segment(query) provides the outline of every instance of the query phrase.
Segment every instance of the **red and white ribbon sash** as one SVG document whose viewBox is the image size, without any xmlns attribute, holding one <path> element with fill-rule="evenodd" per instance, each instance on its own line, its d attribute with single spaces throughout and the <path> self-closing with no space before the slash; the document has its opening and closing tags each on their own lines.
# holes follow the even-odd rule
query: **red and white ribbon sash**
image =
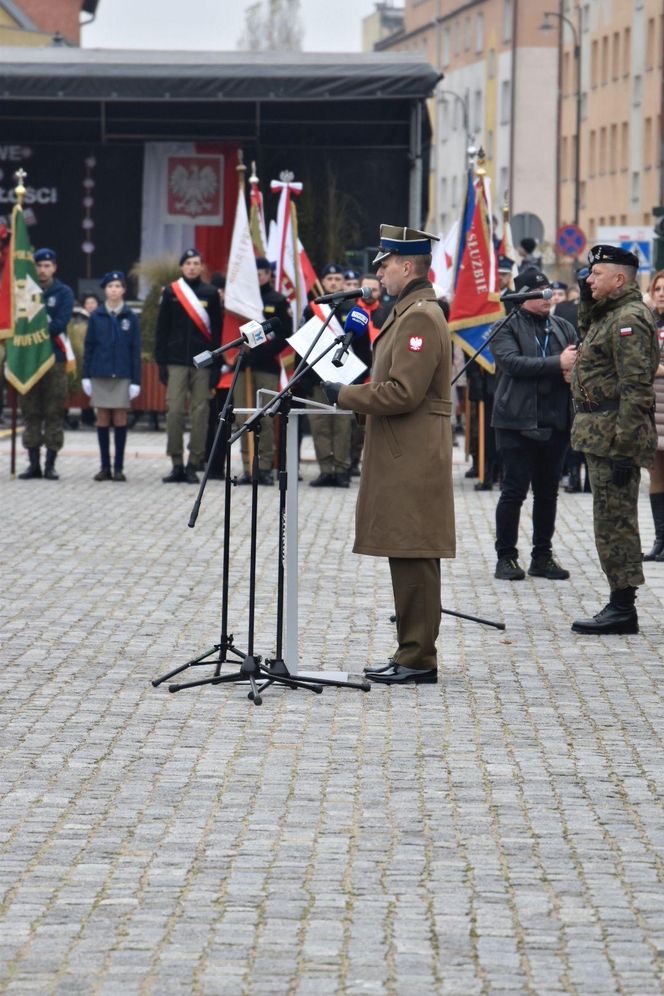
<svg viewBox="0 0 664 996">
<path fill-rule="evenodd" d="M 202 304 L 193 291 L 183 278 L 172 283 L 171 287 L 175 295 L 187 314 L 207 341 L 211 344 L 212 340 L 209 316 Z"/>
</svg>

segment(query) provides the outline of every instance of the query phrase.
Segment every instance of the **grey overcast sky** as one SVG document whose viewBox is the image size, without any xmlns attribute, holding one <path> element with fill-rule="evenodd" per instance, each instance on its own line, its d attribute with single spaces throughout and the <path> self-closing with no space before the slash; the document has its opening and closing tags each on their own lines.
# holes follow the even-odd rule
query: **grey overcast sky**
<svg viewBox="0 0 664 996">
<path fill-rule="evenodd" d="M 243 30 L 245 10 L 254 0 L 195 0 L 194 4 L 181 0 L 100 0 L 96 20 L 82 31 L 82 45 L 86 47 L 234 51 Z M 351 52 L 361 51 L 361 19 L 375 9 L 375 0 L 301 0 L 302 21 L 304 29 L 304 51 Z"/>
</svg>

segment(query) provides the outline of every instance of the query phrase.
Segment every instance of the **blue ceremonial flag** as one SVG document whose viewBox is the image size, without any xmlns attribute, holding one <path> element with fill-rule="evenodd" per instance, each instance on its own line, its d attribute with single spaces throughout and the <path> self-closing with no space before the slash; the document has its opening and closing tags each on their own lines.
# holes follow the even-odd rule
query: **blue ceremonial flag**
<svg viewBox="0 0 664 996">
<path fill-rule="evenodd" d="M 486 340 L 494 323 L 505 314 L 496 287 L 496 269 L 491 227 L 491 218 L 484 176 L 476 176 L 469 169 L 467 179 L 467 188 L 454 269 L 454 295 L 451 306 L 449 325 L 454 341 L 471 357 Z M 487 345 L 477 356 L 477 362 L 490 373 L 495 372 L 495 363 L 490 349 Z"/>
</svg>

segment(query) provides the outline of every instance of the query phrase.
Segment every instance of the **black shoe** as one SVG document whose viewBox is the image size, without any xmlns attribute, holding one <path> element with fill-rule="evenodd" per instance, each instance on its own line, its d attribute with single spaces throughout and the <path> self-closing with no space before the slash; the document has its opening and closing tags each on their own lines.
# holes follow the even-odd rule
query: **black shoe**
<svg viewBox="0 0 664 996">
<path fill-rule="evenodd" d="M 125 482 L 128 480 L 122 470 L 115 469 L 113 473 L 113 481 L 121 482 Z"/>
<path fill-rule="evenodd" d="M 481 491 L 493 491 L 493 481 L 483 481 L 485 482 L 480 482 L 474 485 L 474 490 L 478 492 Z"/>
<path fill-rule="evenodd" d="M 309 487 L 337 487 L 337 476 L 332 473 L 321 473 L 318 477 L 309 483 Z"/>
<path fill-rule="evenodd" d="M 609 603 L 601 611 L 591 618 L 575 620 L 571 628 L 573 632 L 592 635 L 615 634 L 620 635 L 637 634 L 639 630 L 637 610 L 633 607 L 627 608 L 620 608 Z"/>
<path fill-rule="evenodd" d="M 262 486 L 274 486 L 274 478 L 271 470 L 269 471 L 260 471 L 258 477 L 258 484 Z"/>
<path fill-rule="evenodd" d="M 656 561 L 661 562 L 664 554 L 664 494 L 660 493 L 650 494 L 650 501 L 655 529 L 655 537 L 653 545 L 651 549 L 647 554 L 643 554 L 643 561 Z"/>
<path fill-rule="evenodd" d="M 162 478 L 162 483 L 181 483 L 185 481 L 185 474 L 184 467 L 181 465 L 174 465 L 169 475 Z"/>
<path fill-rule="evenodd" d="M 578 472 L 570 472 L 568 482 L 563 489 L 567 493 L 580 493 L 582 490 L 580 475 Z"/>
<path fill-rule="evenodd" d="M 478 478 L 479 474 L 478 469 L 474 463 L 469 469 L 469 470 L 465 472 L 464 477 L 468 479 Z"/>
<path fill-rule="evenodd" d="M 556 563 L 551 554 L 532 558 L 528 572 L 530 576 L 546 578 L 552 580 L 565 580 L 570 578 L 570 572 L 562 568 Z"/>
<path fill-rule="evenodd" d="M 58 452 L 48 449 L 47 448 L 44 471 L 44 478 L 48 480 L 59 480 L 59 476 L 55 470 L 55 463 Z"/>
<path fill-rule="evenodd" d="M 437 684 L 437 669 L 414 669 L 408 668 L 398 665 L 394 665 L 387 670 L 365 672 L 370 681 L 391 685 L 418 684 Z"/>
<path fill-rule="evenodd" d="M 395 667 L 395 661 L 393 657 L 388 658 L 387 663 L 381 666 L 368 666 L 363 669 L 364 674 L 371 674 L 369 673 L 377 674 L 384 673 Z"/>
<path fill-rule="evenodd" d="M 28 449 L 29 461 L 29 466 L 24 472 L 18 475 L 18 478 L 25 480 L 42 478 L 42 472 L 40 464 L 40 447 L 31 447 Z"/>
<path fill-rule="evenodd" d="M 252 485 L 252 477 L 250 472 L 246 471 L 236 480 L 236 485 Z"/>
<path fill-rule="evenodd" d="M 349 488 L 350 484 L 350 471 L 344 471 L 338 472 L 335 476 L 335 486 L 342 488 Z"/>
<path fill-rule="evenodd" d="M 518 563 L 517 558 L 507 557 L 502 557 L 498 559 L 494 576 L 498 579 L 502 580 L 517 581 L 525 579 L 525 573 Z"/>
<path fill-rule="evenodd" d="M 113 476 L 109 467 L 102 467 L 96 475 L 94 475 L 93 480 L 98 481 L 105 481 L 112 480 Z"/>
<path fill-rule="evenodd" d="M 186 483 L 193 484 L 199 484 L 199 479 L 197 475 L 196 470 L 193 464 L 189 463 L 184 467 L 184 473 L 183 479 Z"/>
</svg>

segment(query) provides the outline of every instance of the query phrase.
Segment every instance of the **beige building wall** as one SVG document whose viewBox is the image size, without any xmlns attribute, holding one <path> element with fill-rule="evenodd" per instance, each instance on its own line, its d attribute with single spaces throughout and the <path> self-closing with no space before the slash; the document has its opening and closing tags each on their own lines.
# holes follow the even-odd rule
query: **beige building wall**
<svg viewBox="0 0 664 996">
<path fill-rule="evenodd" d="M 558 38 L 540 30 L 545 10 L 557 0 L 472 0 L 464 3 L 457 0 L 405 0 L 404 32 L 378 45 L 379 50 L 404 50 L 424 52 L 434 67 L 445 74 L 429 107 L 433 132 L 431 167 L 429 227 L 446 231 L 459 216 L 462 203 L 466 150 L 470 139 L 484 148 L 487 156 L 487 171 L 493 183 L 494 211 L 498 218 L 505 193 L 513 211 L 535 214 L 543 224 L 545 239 L 552 242 L 556 232 Z M 461 101 L 467 106 L 468 130 L 463 129 Z"/>
<path fill-rule="evenodd" d="M 662 98 L 664 0 L 592 0 L 581 5 L 582 117 L 580 143 L 580 224 L 591 242 L 599 225 L 653 226 L 652 207 L 662 204 L 661 176 Z M 576 70 L 572 32 L 567 26 L 564 31 L 561 79 L 560 206 L 562 223 L 573 218 L 574 181 L 574 148 L 576 128 Z M 565 0 L 563 10 L 579 29 L 579 16 L 569 0 Z"/>
</svg>

